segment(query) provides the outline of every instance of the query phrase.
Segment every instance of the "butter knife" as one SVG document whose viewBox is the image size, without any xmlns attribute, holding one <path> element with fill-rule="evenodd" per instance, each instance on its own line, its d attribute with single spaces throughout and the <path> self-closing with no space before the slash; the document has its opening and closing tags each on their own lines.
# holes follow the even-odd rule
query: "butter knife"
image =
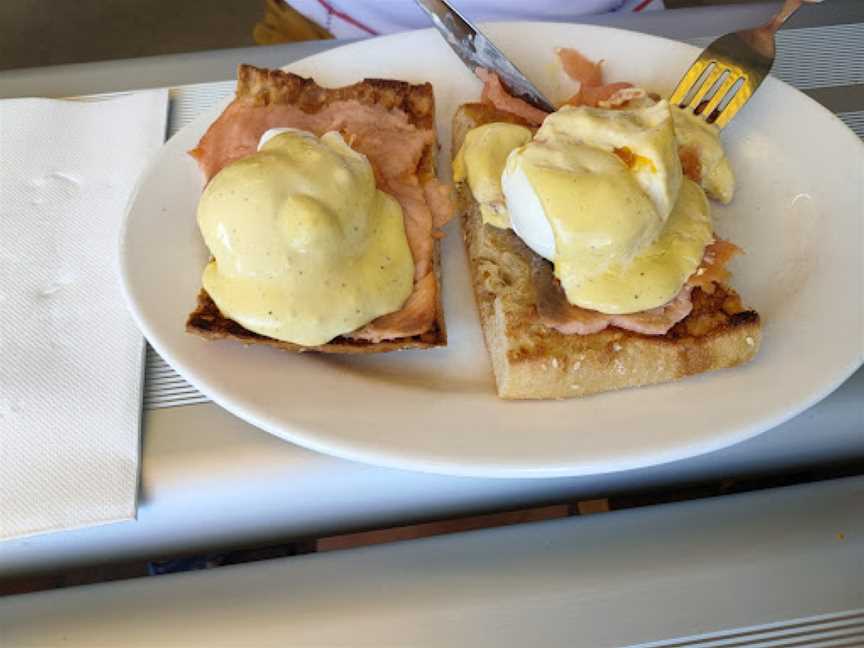
<svg viewBox="0 0 864 648">
<path fill-rule="evenodd" d="M 428 15 L 434 26 L 442 35 L 450 47 L 469 69 L 475 73 L 477 68 L 484 68 L 497 74 L 506 90 L 511 94 L 546 112 L 554 112 L 555 109 L 551 103 L 516 67 L 491 41 L 462 16 L 446 0 L 415 0 L 418 6 Z"/>
</svg>

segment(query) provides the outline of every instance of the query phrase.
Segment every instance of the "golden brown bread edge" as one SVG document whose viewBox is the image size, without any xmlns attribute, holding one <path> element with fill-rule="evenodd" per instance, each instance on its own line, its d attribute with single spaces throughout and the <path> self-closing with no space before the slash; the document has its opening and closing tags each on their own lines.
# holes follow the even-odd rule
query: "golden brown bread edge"
<svg viewBox="0 0 864 648">
<path fill-rule="evenodd" d="M 544 399 L 577 397 L 606 391 L 671 381 L 695 374 L 736 365 L 750 360 L 758 350 L 761 339 L 761 325 L 758 313 L 743 308 L 737 294 L 730 287 L 717 285 L 712 295 L 697 288 L 693 292 L 694 311 L 664 336 L 648 336 L 612 327 L 591 335 L 564 335 L 543 325 L 537 316 L 530 268 L 533 254 L 512 231 L 483 225 L 478 206 L 466 183 L 456 183 L 457 213 L 461 215 L 462 227 L 482 329 L 493 366 L 499 396 L 505 399 Z M 525 123 L 515 116 L 480 103 L 460 106 L 453 119 L 453 153 L 457 153 L 466 134 L 471 128 L 494 121 Z"/>
<path fill-rule="evenodd" d="M 323 88 L 312 80 L 278 70 L 266 70 L 242 64 L 238 70 L 237 97 L 248 99 L 261 106 L 273 103 L 292 104 L 311 114 L 336 101 L 355 100 L 365 105 L 378 105 L 388 110 L 399 109 L 406 113 L 411 123 L 419 128 L 434 128 L 434 96 L 431 84 L 414 85 L 406 82 L 392 80 L 366 79 L 353 85 L 339 88 Z M 433 264 L 437 287 L 436 313 L 433 328 L 419 335 L 375 342 L 339 337 L 324 345 L 302 346 L 260 335 L 246 329 L 236 322 L 223 316 L 204 288 L 199 292 L 196 309 L 188 316 L 186 327 L 188 332 L 210 340 L 227 339 L 250 345 L 265 345 L 291 352 L 312 352 L 349 354 L 374 353 L 445 346 L 447 342 L 440 274 L 440 245 L 436 240 Z M 421 184 L 436 176 L 437 142 L 424 149 L 417 171 Z"/>
</svg>

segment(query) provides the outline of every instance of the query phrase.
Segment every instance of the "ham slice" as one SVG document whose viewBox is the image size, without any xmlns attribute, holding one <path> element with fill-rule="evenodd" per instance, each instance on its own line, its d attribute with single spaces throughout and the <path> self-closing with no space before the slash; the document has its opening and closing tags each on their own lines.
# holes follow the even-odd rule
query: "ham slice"
<svg viewBox="0 0 864 648">
<path fill-rule="evenodd" d="M 432 213 L 434 227 L 439 228 L 443 227 L 450 219 L 455 210 L 452 195 L 451 186 L 435 178 L 427 182 L 423 185 L 424 197 Z"/>
<path fill-rule="evenodd" d="M 551 264 L 536 256 L 533 260 L 532 277 L 536 295 L 538 316 L 543 324 L 566 335 L 587 335 L 599 332 L 611 326 L 630 331 L 647 335 L 663 335 L 692 311 L 693 306 L 690 296 L 693 287 L 685 286 L 673 300 L 662 306 L 637 313 L 622 315 L 609 315 L 570 304 L 560 284 L 554 276 Z"/>
<path fill-rule="evenodd" d="M 684 175 L 694 182 L 701 185 L 702 180 L 701 173 L 701 163 L 698 151 L 693 146 L 679 146 L 679 157 L 681 162 Z"/>
<path fill-rule="evenodd" d="M 573 48 L 558 48 L 556 52 L 560 59 L 564 70 L 572 79 L 580 83 L 579 91 L 563 103 L 567 105 L 612 108 L 626 107 L 629 102 L 647 96 L 645 91 L 625 82 L 603 83 L 602 62 L 593 62 Z M 474 71 L 484 83 L 481 101 L 492 105 L 497 109 L 519 116 L 532 125 L 540 125 L 548 114 L 524 101 L 509 94 L 503 86 L 497 74 L 481 67 Z"/>
<path fill-rule="evenodd" d="M 589 86 L 583 85 L 578 92 L 567 100 L 564 104 L 575 106 L 604 107 L 609 108 L 620 107 L 632 98 L 622 92 L 628 90 L 633 91 L 635 96 L 644 96 L 644 92 L 639 89 L 633 88 L 632 84 L 624 82 L 618 82 L 599 86 Z"/>
<path fill-rule="evenodd" d="M 436 312 L 437 287 L 434 272 L 431 272 L 415 283 L 414 289 L 408 300 L 399 311 L 382 316 L 376 319 L 371 323 L 343 337 L 369 341 L 375 343 L 385 340 L 422 334 L 429 329 L 429 317 L 431 312 L 433 319 Z"/>
<path fill-rule="evenodd" d="M 599 99 L 597 105 L 602 108 L 606 108 L 610 109 L 631 107 L 633 102 L 639 101 L 648 97 L 648 93 L 644 89 L 629 85 L 626 87 L 620 87 L 624 84 L 610 84 L 610 86 L 618 86 L 607 99 Z M 655 100 L 649 99 L 650 103 Z"/>
<path fill-rule="evenodd" d="M 571 48 L 556 48 L 555 52 L 559 59 L 566 74 L 572 79 L 579 82 L 584 86 L 602 86 L 603 82 L 602 61 L 596 63 L 582 54 L 578 50 Z"/>
<path fill-rule="evenodd" d="M 481 97 L 481 101 L 492 105 L 498 109 L 521 117 L 531 125 L 540 125 L 548 114 L 526 102 L 511 95 L 505 90 L 497 74 L 482 68 L 477 68 L 474 73 L 484 82 L 484 86 Z"/>
<path fill-rule="evenodd" d="M 418 168 L 429 147 L 437 145 L 433 126 L 418 128 L 403 110 L 349 98 L 325 102 L 313 110 L 303 110 L 294 102 L 281 103 L 277 99 L 280 83 L 307 83 L 311 99 L 330 92 L 294 75 L 241 66 L 237 96 L 210 127 L 190 155 L 196 159 L 207 181 L 229 164 L 255 152 L 261 135 L 270 128 L 289 127 L 305 130 L 320 136 L 329 131 L 339 131 L 352 148 L 366 155 L 374 171 L 378 187 L 393 196 L 403 209 L 407 239 L 415 264 L 415 289 L 402 310 L 377 319 L 352 335 L 357 338 L 377 341 L 416 335 L 427 330 L 435 323 L 437 287 L 433 270 L 434 240 L 440 235 L 437 229 L 447 223 L 453 212 L 449 187 L 434 178 L 419 179 Z"/>
<path fill-rule="evenodd" d="M 533 257 L 532 262 L 532 278 L 535 290 L 537 314 L 543 324 L 566 335 L 588 335 L 602 331 L 610 325 L 609 316 L 598 312 L 574 306 L 568 302 L 562 287 L 554 276 L 551 264 L 538 257 Z"/>
<path fill-rule="evenodd" d="M 689 315 L 693 307 L 691 299 L 692 287 L 685 287 L 673 300 L 663 306 L 633 314 L 619 315 L 607 315 L 566 303 L 566 311 L 556 310 L 554 314 L 546 310 L 541 310 L 538 301 L 538 313 L 542 322 L 547 326 L 567 335 L 573 334 L 586 335 L 599 332 L 611 326 L 646 335 L 664 335 L 676 324 Z"/>
<path fill-rule="evenodd" d="M 730 274 L 726 267 L 730 259 L 742 252 L 740 248 L 726 240 L 718 239 L 706 247 L 702 263 L 675 298 L 663 306 L 627 315 L 608 315 L 573 305 L 568 302 L 565 294 L 554 274 L 551 263 L 538 257 L 533 258 L 532 278 L 536 294 L 538 316 L 545 325 L 567 335 L 575 334 L 586 335 L 599 332 L 610 326 L 647 335 L 664 335 L 676 324 L 688 316 L 693 308 L 691 294 L 693 289 L 698 288 L 709 294 L 713 293 L 716 284 L 726 283 Z"/>
<path fill-rule="evenodd" d="M 583 55 L 577 50 L 570 48 L 557 48 L 556 52 L 566 74 L 572 79 L 580 84 L 579 91 L 565 101 L 565 105 L 611 108 L 617 108 L 625 105 L 631 100 L 644 98 L 646 94 L 643 89 L 636 88 L 631 84 L 626 82 L 604 83 L 602 69 L 602 62 L 594 62 Z"/>
<path fill-rule="evenodd" d="M 631 314 L 610 316 L 610 325 L 626 330 L 647 335 L 664 335 L 676 324 L 689 315 L 693 308 L 693 304 L 691 300 L 691 287 L 685 286 L 676 297 L 663 306 Z"/>
<path fill-rule="evenodd" d="M 726 266 L 733 257 L 744 252 L 739 247 L 729 241 L 718 239 L 706 247 L 702 263 L 695 273 L 689 278 L 687 285 L 691 287 L 698 287 L 709 294 L 713 293 L 714 285 L 718 283 L 723 284 L 729 281 L 730 273 Z"/>
<path fill-rule="evenodd" d="M 567 47 L 560 47 L 555 50 L 564 70 L 571 79 L 579 82 L 579 91 L 563 103 L 570 106 L 586 106 L 608 108 L 617 108 L 634 98 L 646 96 L 644 91 L 634 88 L 632 83 L 603 83 L 603 61 L 595 62 L 577 50 Z"/>
</svg>

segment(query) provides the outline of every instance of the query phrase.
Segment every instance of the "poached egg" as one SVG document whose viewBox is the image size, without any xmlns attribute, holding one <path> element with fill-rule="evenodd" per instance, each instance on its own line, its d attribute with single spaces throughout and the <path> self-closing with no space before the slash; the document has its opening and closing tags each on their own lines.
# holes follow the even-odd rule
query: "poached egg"
<svg viewBox="0 0 864 648">
<path fill-rule="evenodd" d="M 204 269 L 202 285 L 223 314 L 255 333 L 305 346 L 320 345 L 363 326 L 379 316 L 399 310 L 413 291 L 414 264 L 404 229 L 402 208 L 393 197 L 377 189 L 372 168 L 367 157 L 349 147 L 338 132 L 328 132 L 319 138 L 309 132 L 288 129 L 262 141 L 258 151 L 225 167 L 207 185 L 198 204 L 197 223 L 213 258 Z"/>
<path fill-rule="evenodd" d="M 453 174 L 456 181 L 466 180 L 473 195 L 479 206 L 483 222 L 502 228 L 511 227 L 510 218 L 501 183 L 501 172 L 511 151 L 531 141 L 533 135 L 530 129 L 516 124 L 494 122 L 472 129 L 466 134 L 464 143 L 453 162 Z"/>
<path fill-rule="evenodd" d="M 502 149 L 524 137 L 520 127 L 509 124 L 489 124 L 474 130 L 497 134 L 494 147 L 483 148 L 484 137 L 467 135 L 454 167 L 454 179 L 467 179 L 476 199 L 481 185 L 483 197 L 504 195 L 497 224 L 484 213 L 484 222 L 500 227 L 509 225 L 531 250 L 554 263 L 555 273 L 570 304 L 608 314 L 629 314 L 661 306 L 672 300 L 701 263 L 705 248 L 713 239 L 709 205 L 701 186 L 683 177 L 673 108 L 665 101 L 620 110 L 567 106 L 548 116 L 531 140 L 514 146 L 505 156 Z"/>
</svg>

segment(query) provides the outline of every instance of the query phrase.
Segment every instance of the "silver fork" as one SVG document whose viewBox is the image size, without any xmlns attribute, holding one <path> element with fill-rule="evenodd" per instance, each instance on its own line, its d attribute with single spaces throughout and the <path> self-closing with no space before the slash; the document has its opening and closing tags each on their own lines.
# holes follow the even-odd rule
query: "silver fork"
<svg viewBox="0 0 864 648">
<path fill-rule="evenodd" d="M 750 98 L 771 70 L 775 57 L 775 33 L 804 3 L 813 4 L 822 0 L 785 0 L 783 6 L 769 22 L 758 28 L 726 34 L 712 42 L 689 68 L 670 97 L 670 102 L 685 109 L 692 109 L 693 113 L 721 128 L 725 127 Z"/>
</svg>

